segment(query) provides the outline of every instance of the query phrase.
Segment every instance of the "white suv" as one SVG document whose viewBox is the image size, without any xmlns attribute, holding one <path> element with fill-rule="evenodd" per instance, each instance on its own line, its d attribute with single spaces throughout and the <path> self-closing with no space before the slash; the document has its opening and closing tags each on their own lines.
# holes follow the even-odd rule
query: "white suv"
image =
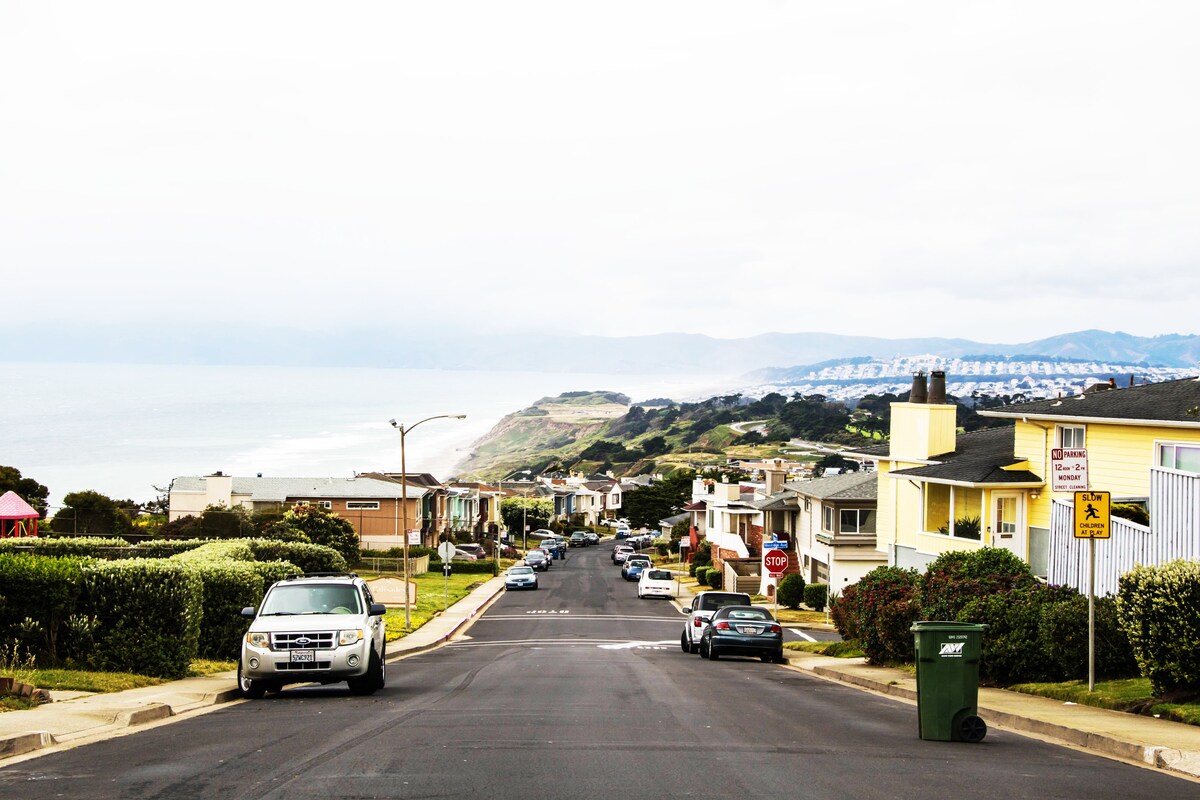
<svg viewBox="0 0 1200 800">
<path fill-rule="evenodd" d="M 681 649 L 686 653 L 697 653 L 708 620 L 720 607 L 732 605 L 751 605 L 751 598 L 747 593 L 716 591 L 706 591 L 696 595 L 689 606 L 681 612 L 688 616 L 680 639 Z"/>
<path fill-rule="evenodd" d="M 305 576 L 291 576 L 272 585 L 265 595 L 260 608 L 247 607 L 240 613 L 252 621 L 242 643 L 238 667 L 238 687 L 246 698 L 258 698 L 268 691 L 279 691 L 285 684 L 315 682 L 324 684 L 346 681 L 352 694 L 370 695 L 384 686 L 386 652 L 384 616 L 385 607 L 375 602 L 364 580 L 351 573 L 319 573 Z"/>
</svg>

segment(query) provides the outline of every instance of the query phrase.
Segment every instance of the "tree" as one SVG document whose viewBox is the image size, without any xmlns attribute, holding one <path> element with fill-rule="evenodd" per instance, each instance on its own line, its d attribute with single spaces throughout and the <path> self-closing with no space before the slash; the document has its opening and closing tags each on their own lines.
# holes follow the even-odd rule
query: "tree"
<svg viewBox="0 0 1200 800">
<path fill-rule="evenodd" d="M 664 480 L 626 492 L 623 502 L 623 507 L 631 523 L 636 526 L 657 526 L 658 522 L 676 513 L 691 498 L 692 473 L 688 471 L 681 471 Z"/>
<path fill-rule="evenodd" d="M 350 565 L 359 560 L 359 539 L 352 523 L 317 505 L 303 504 L 288 510 L 281 521 L 271 526 L 263 533 L 267 538 L 306 542 L 330 547 L 340 553 Z"/>
<path fill-rule="evenodd" d="M 97 492 L 89 490 L 67 494 L 64 499 L 64 506 L 55 514 L 50 523 L 50 530 L 58 534 L 85 535 L 108 535 L 121 536 L 132 532 L 132 522 L 123 507 L 128 501 L 119 502 Z"/>
<path fill-rule="evenodd" d="M 524 533 L 523 524 L 528 526 L 531 530 L 535 530 L 547 527 L 553 514 L 553 501 L 542 498 L 510 497 L 500 500 L 500 514 L 507 530 L 513 532 Z"/>
<path fill-rule="evenodd" d="M 17 468 L 9 466 L 0 466 L 0 496 L 8 491 L 13 491 L 39 513 L 40 517 L 44 519 L 47 513 L 47 499 L 49 492 L 48 488 L 31 478 L 25 478 Z"/>
</svg>

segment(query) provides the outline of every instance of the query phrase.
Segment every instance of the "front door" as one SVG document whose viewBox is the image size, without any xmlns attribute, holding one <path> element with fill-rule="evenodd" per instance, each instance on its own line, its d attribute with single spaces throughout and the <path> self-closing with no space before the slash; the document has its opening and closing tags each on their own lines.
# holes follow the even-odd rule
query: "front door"
<svg viewBox="0 0 1200 800">
<path fill-rule="evenodd" d="M 1022 515 L 1022 502 L 1020 493 L 997 493 L 993 495 L 992 505 L 991 546 L 1007 548 L 1024 561 L 1028 560 L 1025 530 Z"/>
</svg>

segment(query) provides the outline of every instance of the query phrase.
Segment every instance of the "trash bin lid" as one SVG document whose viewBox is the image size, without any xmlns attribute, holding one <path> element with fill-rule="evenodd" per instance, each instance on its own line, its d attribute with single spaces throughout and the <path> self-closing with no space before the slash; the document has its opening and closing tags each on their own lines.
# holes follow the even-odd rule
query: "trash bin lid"
<svg viewBox="0 0 1200 800">
<path fill-rule="evenodd" d="M 933 631 L 956 631 L 983 632 L 988 629 L 988 625 L 983 624 L 949 621 L 916 621 L 910 628 L 910 632 Z"/>
</svg>

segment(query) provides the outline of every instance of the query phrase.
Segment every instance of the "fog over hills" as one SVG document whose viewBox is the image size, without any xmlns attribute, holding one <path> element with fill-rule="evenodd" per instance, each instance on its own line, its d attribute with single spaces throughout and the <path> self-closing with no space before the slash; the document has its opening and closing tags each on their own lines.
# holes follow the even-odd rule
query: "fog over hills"
<svg viewBox="0 0 1200 800">
<path fill-rule="evenodd" d="M 577 336 L 544 332 L 504 333 L 485 336 L 460 333 L 448 322 L 447 330 L 421 331 L 369 328 L 320 331 L 214 324 L 210 326 L 151 323 L 143 325 L 76 326 L 60 325 L 0 328 L 0 361 L 315 366 L 632 373 L 666 372 L 723 375 L 743 374 L 766 368 L 787 368 L 839 359 L 867 357 L 886 359 L 930 354 L 946 358 L 1009 358 L 1015 356 L 1039 356 L 1052 359 L 1096 360 L 1114 364 L 1193 369 L 1200 360 L 1200 336 L 1173 334 L 1148 338 L 1099 330 L 1085 330 L 1017 344 L 996 344 L 957 338 L 916 338 L 890 339 L 827 333 L 771 333 L 735 339 L 719 339 L 697 334 L 664 334 L 629 337 Z"/>
</svg>

